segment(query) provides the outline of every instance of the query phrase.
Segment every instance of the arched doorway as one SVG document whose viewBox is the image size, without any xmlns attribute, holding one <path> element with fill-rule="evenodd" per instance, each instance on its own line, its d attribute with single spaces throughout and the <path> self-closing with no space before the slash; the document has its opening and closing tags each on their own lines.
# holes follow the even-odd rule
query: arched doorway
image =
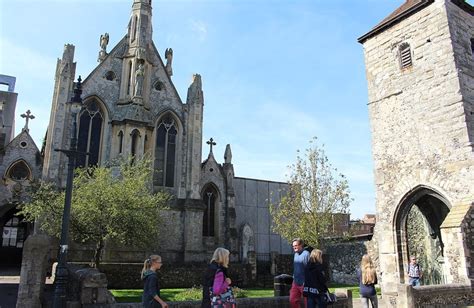
<svg viewBox="0 0 474 308">
<path fill-rule="evenodd" d="M 0 248 L 0 264 L 10 266 L 21 266 L 22 254 L 24 242 L 30 231 L 30 225 L 24 221 L 23 216 L 15 216 L 18 211 L 14 206 L 1 217 L 0 218 L 0 226 L 2 233 L 2 238 Z"/>
<path fill-rule="evenodd" d="M 398 263 L 401 283 L 406 283 L 408 279 L 406 272 L 410 256 L 416 256 L 423 270 L 423 284 L 427 285 L 434 284 L 441 284 L 445 282 L 443 270 L 444 258 L 444 244 L 441 235 L 440 227 L 449 212 L 451 207 L 448 201 L 441 194 L 430 188 L 422 186 L 419 186 L 406 194 L 399 206 L 395 218 Z"/>
</svg>

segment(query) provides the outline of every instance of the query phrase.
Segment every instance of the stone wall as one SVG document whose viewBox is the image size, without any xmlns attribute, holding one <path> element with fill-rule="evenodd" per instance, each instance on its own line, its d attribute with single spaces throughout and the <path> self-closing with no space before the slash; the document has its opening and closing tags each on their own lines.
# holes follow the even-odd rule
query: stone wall
<svg viewBox="0 0 474 308">
<path fill-rule="evenodd" d="M 188 288 L 202 285 L 202 281 L 204 273 L 207 267 L 205 263 L 193 263 L 184 265 L 164 264 L 158 273 L 159 280 L 161 288 Z M 105 264 L 101 265 L 101 272 L 105 273 L 107 277 L 109 289 L 127 289 L 142 288 L 144 283 L 139 279 L 143 264 L 134 263 L 116 264 Z M 235 285 L 239 287 L 247 287 L 253 285 L 251 278 L 251 271 L 248 266 L 240 264 L 231 264 L 229 267 L 229 277 L 231 277 Z"/>
<path fill-rule="evenodd" d="M 450 284 L 452 285 L 442 285 L 424 286 L 413 288 L 412 294 L 413 298 L 414 307 L 444 307 L 442 308 L 451 307 L 459 307 L 460 305 L 467 306 L 474 305 L 474 293 L 472 288 L 464 285 Z"/>
<path fill-rule="evenodd" d="M 364 254 L 368 254 L 372 257 L 373 261 L 377 268 L 379 268 L 378 259 L 373 247 L 373 241 L 363 240 L 358 241 L 357 240 L 340 243 L 334 243 L 327 246 L 323 251 L 324 255 L 323 256 L 324 265 L 328 270 L 329 279 L 331 283 L 351 284 L 357 284 L 357 271 L 359 267 L 361 259 Z M 285 274 L 293 275 L 293 255 L 281 255 L 275 254 L 272 259 L 272 274 L 276 275 Z"/>
</svg>

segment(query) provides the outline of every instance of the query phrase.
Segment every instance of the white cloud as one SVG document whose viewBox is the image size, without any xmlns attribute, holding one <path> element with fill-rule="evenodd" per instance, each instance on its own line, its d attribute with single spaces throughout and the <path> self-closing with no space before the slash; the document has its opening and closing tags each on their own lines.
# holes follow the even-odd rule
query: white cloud
<svg viewBox="0 0 474 308">
<path fill-rule="evenodd" d="M 202 21 L 198 20 L 191 20 L 190 23 L 191 30 L 197 35 L 197 37 L 200 41 L 204 41 L 206 39 L 208 31 L 207 29 L 207 25 Z"/>
</svg>

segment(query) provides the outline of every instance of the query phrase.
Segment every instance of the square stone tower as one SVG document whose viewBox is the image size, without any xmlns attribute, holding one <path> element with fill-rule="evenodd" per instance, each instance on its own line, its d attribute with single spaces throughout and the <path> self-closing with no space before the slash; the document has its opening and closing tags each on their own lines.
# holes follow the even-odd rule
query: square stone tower
<svg viewBox="0 0 474 308">
<path fill-rule="evenodd" d="M 382 292 L 395 306 L 400 287 L 408 282 L 407 267 L 410 253 L 407 226 L 410 211 L 415 205 L 423 215 L 427 223 L 428 235 L 438 243 L 438 254 L 443 274 L 442 283 L 454 283 L 472 286 L 474 279 L 474 243 L 473 239 L 474 173 L 474 8 L 465 1 L 451 0 L 407 0 L 395 11 L 358 40 L 364 47 L 369 100 L 368 105 L 371 124 L 376 193 L 377 224 L 375 230 L 375 237 L 378 244 Z"/>
</svg>

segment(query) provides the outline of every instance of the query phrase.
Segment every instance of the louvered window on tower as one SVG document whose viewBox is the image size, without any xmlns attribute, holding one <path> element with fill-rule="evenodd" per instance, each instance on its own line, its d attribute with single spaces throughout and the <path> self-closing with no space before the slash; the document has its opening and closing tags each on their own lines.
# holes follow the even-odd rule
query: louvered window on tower
<svg viewBox="0 0 474 308">
<path fill-rule="evenodd" d="M 410 46 L 408 43 L 404 43 L 400 45 L 399 49 L 400 63 L 401 69 L 404 69 L 412 66 L 412 59 Z"/>
</svg>

